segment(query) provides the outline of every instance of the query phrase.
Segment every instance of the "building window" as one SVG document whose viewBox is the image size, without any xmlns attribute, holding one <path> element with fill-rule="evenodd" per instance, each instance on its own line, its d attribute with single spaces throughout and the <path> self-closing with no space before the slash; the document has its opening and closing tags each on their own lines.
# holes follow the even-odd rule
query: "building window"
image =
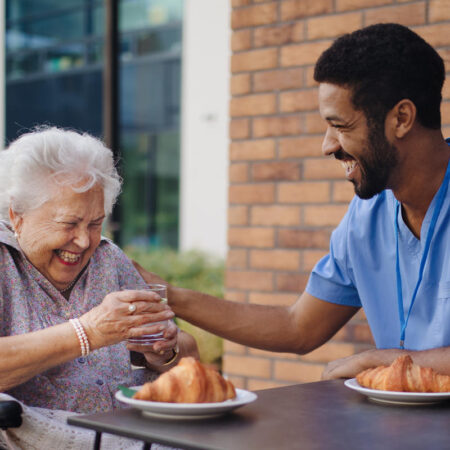
<svg viewBox="0 0 450 450">
<path fill-rule="evenodd" d="M 119 65 L 120 155 L 119 162 L 124 179 L 123 193 L 119 201 L 121 211 L 118 237 L 121 245 L 138 244 L 178 247 L 180 94 L 183 0 L 119 0 L 119 32 L 120 52 Z M 104 31 L 104 6 L 102 0 L 6 0 L 6 136 L 8 142 L 38 124 L 44 123 L 86 131 L 97 136 L 102 137 L 102 86 Z"/>
</svg>

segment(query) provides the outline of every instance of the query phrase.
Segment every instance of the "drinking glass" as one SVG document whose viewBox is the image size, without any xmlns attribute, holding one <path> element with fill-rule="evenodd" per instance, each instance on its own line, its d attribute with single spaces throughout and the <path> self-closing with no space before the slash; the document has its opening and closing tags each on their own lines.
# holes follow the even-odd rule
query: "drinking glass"
<svg viewBox="0 0 450 450">
<path fill-rule="evenodd" d="M 166 340 L 163 336 L 164 329 L 163 331 L 152 334 L 143 335 L 138 337 L 129 338 L 128 342 L 137 344 L 146 345 L 150 345 L 160 340 Z M 151 290 L 149 291 L 156 292 L 161 298 L 161 302 L 167 302 L 167 288 L 165 285 L 157 284 L 147 284 L 146 290 Z M 166 320 L 149 323 L 142 326 L 159 325 L 165 325 L 166 328 L 169 324 L 169 320 Z"/>
</svg>

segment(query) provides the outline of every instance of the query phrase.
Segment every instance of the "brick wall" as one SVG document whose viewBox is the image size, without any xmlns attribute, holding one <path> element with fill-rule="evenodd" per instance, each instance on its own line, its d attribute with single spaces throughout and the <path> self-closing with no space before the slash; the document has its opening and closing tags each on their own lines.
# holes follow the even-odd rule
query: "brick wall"
<svg viewBox="0 0 450 450">
<path fill-rule="evenodd" d="M 313 79 L 313 65 L 320 54 L 339 34 L 388 19 L 411 27 L 437 49 L 450 67 L 450 0 L 409 1 L 405 0 L 232 0 L 232 39 L 230 125 L 229 212 L 227 274 L 226 278 L 227 298 L 239 302 L 288 305 L 293 303 L 304 288 L 313 265 L 328 249 L 330 233 L 342 218 L 353 195 L 352 185 L 345 180 L 340 164 L 321 155 L 321 142 L 325 127 L 318 113 L 317 87 Z M 288 384 L 318 380 L 326 362 L 369 348 L 373 343 L 362 311 L 327 344 L 305 356 L 267 352 L 249 348 L 229 342 L 225 343 L 224 370 L 238 387 L 260 389 Z M 444 90 L 443 120 L 445 136 L 450 136 L 450 87 L 448 82 Z"/>
</svg>

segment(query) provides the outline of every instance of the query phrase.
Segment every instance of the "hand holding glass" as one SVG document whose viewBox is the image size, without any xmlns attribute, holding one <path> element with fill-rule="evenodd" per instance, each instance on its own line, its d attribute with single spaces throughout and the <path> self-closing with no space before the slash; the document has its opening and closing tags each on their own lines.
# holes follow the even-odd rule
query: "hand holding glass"
<svg viewBox="0 0 450 450">
<path fill-rule="evenodd" d="M 149 345 L 161 340 L 166 340 L 163 336 L 164 330 L 156 333 L 144 335 L 137 337 L 129 338 L 127 341 L 134 344 Z M 167 302 L 167 288 L 165 285 L 157 284 L 148 284 L 146 289 L 156 293 L 161 297 L 161 302 Z M 169 325 L 169 321 L 167 320 L 149 323 L 142 326 L 163 325 L 166 327 Z"/>
</svg>

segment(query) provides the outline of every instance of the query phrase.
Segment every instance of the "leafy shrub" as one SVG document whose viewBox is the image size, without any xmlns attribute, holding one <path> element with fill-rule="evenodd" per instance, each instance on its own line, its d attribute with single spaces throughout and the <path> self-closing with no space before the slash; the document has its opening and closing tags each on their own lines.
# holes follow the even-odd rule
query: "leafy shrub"
<svg viewBox="0 0 450 450">
<path fill-rule="evenodd" d="M 140 264 L 146 269 L 157 274 L 170 284 L 202 292 L 219 297 L 223 297 L 224 291 L 224 262 L 199 251 L 177 252 L 171 249 L 139 248 L 130 246 L 124 249 L 126 254 Z M 199 348 L 201 362 L 215 365 L 220 367 L 223 350 L 222 339 L 177 317 L 176 321 L 179 328 L 189 333 L 195 337 Z"/>
</svg>

